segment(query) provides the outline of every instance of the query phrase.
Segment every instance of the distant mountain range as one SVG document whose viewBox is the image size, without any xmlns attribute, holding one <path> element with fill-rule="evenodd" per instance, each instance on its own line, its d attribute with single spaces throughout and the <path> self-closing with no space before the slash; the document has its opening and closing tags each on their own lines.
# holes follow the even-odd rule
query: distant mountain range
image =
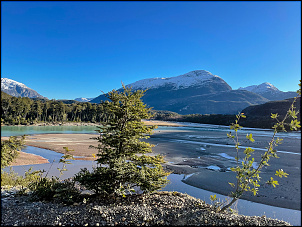
<svg viewBox="0 0 302 227">
<path fill-rule="evenodd" d="M 282 92 L 269 83 L 265 83 L 259 86 L 255 85 L 248 87 L 234 90 L 220 77 L 204 70 L 196 70 L 179 76 L 167 78 L 156 78 L 144 79 L 125 86 L 128 87 L 132 87 L 133 90 L 142 89 L 148 89 L 142 99 L 148 106 L 152 107 L 156 110 L 166 110 L 175 112 L 181 114 L 191 114 L 195 113 L 204 114 L 236 114 L 243 109 L 249 106 L 265 103 L 271 100 L 280 100 L 297 96 L 295 92 Z M 92 103 L 98 103 L 102 100 L 106 100 L 105 95 L 101 95 L 91 100 Z"/>
<path fill-rule="evenodd" d="M 10 95 L 17 97 L 21 97 L 38 98 L 45 98 L 34 90 L 19 82 L 6 78 L 1 78 L 1 91 L 2 91 Z"/>
<path fill-rule="evenodd" d="M 161 110 L 172 111 L 181 114 L 236 114 L 249 106 L 261 104 L 271 101 L 288 99 L 296 96 L 296 92 L 282 92 L 270 83 L 263 83 L 259 85 L 254 85 L 234 90 L 220 77 L 204 70 L 196 70 L 185 74 L 173 77 L 165 78 L 153 78 L 145 79 L 126 85 L 126 87 L 132 87 L 133 90 L 142 89 L 148 89 L 142 99 L 147 105 L 155 110 Z M 45 98 L 39 94 L 21 83 L 5 78 L 1 78 L 1 90 L 13 96 L 20 97 Z M 67 103 L 76 102 L 84 102 L 99 103 L 103 100 L 108 100 L 104 94 L 94 98 L 77 98 L 74 100 L 63 100 Z M 118 91 L 122 91 L 121 87 Z"/>
<path fill-rule="evenodd" d="M 281 91 L 277 88 L 271 84 L 266 82 L 259 85 L 254 85 L 242 88 L 241 86 L 238 90 L 245 90 L 253 92 L 259 94 L 264 97 L 272 101 L 281 100 L 291 98 L 296 96 L 298 94 L 295 92 L 285 92 Z"/>
</svg>

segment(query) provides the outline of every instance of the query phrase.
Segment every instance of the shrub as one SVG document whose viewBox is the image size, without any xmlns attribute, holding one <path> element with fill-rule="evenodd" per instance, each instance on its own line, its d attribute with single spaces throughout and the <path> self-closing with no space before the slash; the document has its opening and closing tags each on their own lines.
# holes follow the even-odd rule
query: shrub
<svg viewBox="0 0 302 227">
<path fill-rule="evenodd" d="M 1 140 L 1 169 L 5 168 L 5 167 L 10 165 L 15 159 L 18 155 L 18 151 L 20 151 L 24 146 L 24 142 L 25 136 L 23 136 L 20 138 L 15 136 L 11 136 L 8 140 Z"/>
<path fill-rule="evenodd" d="M 148 119 L 152 116 L 150 112 L 151 108 L 147 108 L 141 99 L 145 91 L 138 90 L 132 93 L 131 88 L 126 88 L 123 84 L 124 92 L 119 92 L 114 90 L 108 93 L 108 101 L 102 102 L 106 113 L 107 120 L 102 122 L 98 130 L 100 136 L 96 138 L 100 144 L 96 147 L 90 146 L 98 150 L 98 160 L 97 158 L 98 167 L 94 168 L 91 173 L 86 169 L 82 169 L 74 178 L 88 188 L 94 190 L 96 193 L 124 195 L 130 192 L 134 192 L 136 187 L 145 192 L 154 191 L 164 186 L 168 181 L 166 178 L 170 173 L 164 171 L 161 164 L 165 162 L 160 154 L 153 157 L 144 155 L 146 153 L 151 153 L 153 145 L 139 140 L 142 138 L 148 138 L 152 131 L 157 126 L 147 126 L 140 120 Z"/>
<path fill-rule="evenodd" d="M 56 177 L 49 178 L 43 177 L 42 176 L 39 180 L 29 184 L 29 188 L 32 192 L 31 197 L 32 195 L 32 200 L 56 201 L 62 203 L 67 204 L 71 204 L 77 201 L 80 201 L 80 194 L 79 190 L 76 189 L 75 185 L 75 181 L 71 180 L 72 179 L 61 181 Z"/>
</svg>

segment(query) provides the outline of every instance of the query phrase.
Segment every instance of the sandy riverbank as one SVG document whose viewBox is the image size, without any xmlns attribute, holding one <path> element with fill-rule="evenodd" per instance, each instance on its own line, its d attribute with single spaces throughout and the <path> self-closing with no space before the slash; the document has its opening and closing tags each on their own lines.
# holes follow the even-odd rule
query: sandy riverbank
<svg viewBox="0 0 302 227">
<path fill-rule="evenodd" d="M 48 135 L 44 136 L 38 134 L 39 140 L 35 140 L 34 137 L 27 137 L 26 141 L 27 141 L 26 145 L 52 150 L 60 153 L 64 153 L 66 149 L 63 149 L 63 146 L 67 146 L 69 149 L 74 150 L 73 155 L 78 156 L 83 156 L 83 158 L 75 158 L 82 160 L 94 160 L 92 154 L 96 154 L 98 150 L 92 149 L 88 149 L 90 144 L 96 146 L 97 144 L 96 140 L 90 139 L 92 137 L 96 138 L 98 136 L 91 136 L 86 134 L 80 135 L 74 134 L 68 135 L 56 134 L 52 134 L 55 136 Z M 37 155 L 20 152 L 19 156 L 14 161 L 11 166 L 23 165 L 38 164 L 48 163 L 47 159 L 42 158 L 42 157 Z M 74 122 L 67 122 L 65 123 L 37 123 L 29 126 L 99 126 L 101 125 L 96 123 Z M 175 127 L 184 126 L 178 123 L 161 121 L 151 120 L 141 120 L 147 125 L 168 126 Z M 1 140 L 5 140 L 9 137 L 1 137 Z M 25 126 L 23 125 L 19 125 L 15 127 L 21 126 Z"/>
<path fill-rule="evenodd" d="M 185 180 L 185 182 L 190 185 L 221 194 L 227 195 L 232 189 L 228 183 L 236 181 L 235 175 L 231 172 L 212 171 L 204 168 L 196 168 L 196 166 L 219 166 L 223 168 L 233 164 L 227 160 L 216 158 L 210 154 L 215 154 L 217 157 L 217 152 L 224 152 L 230 156 L 233 149 L 226 149 L 222 151 L 220 147 L 210 146 L 206 146 L 200 150 L 200 145 L 196 148 L 194 144 L 170 143 L 163 142 L 163 139 L 172 135 L 174 139 L 192 133 L 185 130 L 179 131 L 171 130 L 167 131 L 155 131 L 154 136 L 149 139 L 149 142 L 157 145 L 153 148 L 154 154 L 161 154 L 165 156 L 166 164 L 167 169 L 180 174 L 187 174 L 196 173 Z M 301 183 L 300 162 L 301 156 L 297 155 L 293 158 L 286 154 L 280 153 L 280 159 L 273 160 L 272 165 L 283 169 L 290 174 L 288 178 L 277 178 L 274 173 L 270 168 L 263 170 L 261 185 L 258 196 L 254 196 L 250 193 L 245 193 L 242 199 L 244 199 L 269 205 L 293 209 L 301 210 Z M 96 138 L 97 134 L 40 134 L 38 135 L 27 136 L 26 140 L 26 144 L 32 146 L 53 150 L 62 153 L 64 152 L 64 146 L 74 150 L 70 153 L 76 156 L 83 156 L 82 159 L 93 160 L 93 154 L 97 153 L 97 149 L 90 149 L 89 145 L 97 145 L 97 141 L 90 138 Z M 221 139 L 219 133 L 214 131 L 209 131 L 205 132 L 198 132 L 197 136 L 204 137 L 208 140 L 212 139 L 221 143 L 226 143 L 225 137 L 225 133 L 221 133 Z M 290 150 L 297 152 L 301 144 L 301 140 L 289 140 L 280 145 L 280 150 Z M 264 183 L 272 176 L 279 181 L 279 185 L 275 188 Z M 267 139 L 262 136 L 256 139 L 257 143 L 253 146 L 265 147 Z"/>
<path fill-rule="evenodd" d="M 48 163 L 50 162 L 46 159 L 40 156 L 32 154 L 30 154 L 20 151 L 18 156 L 11 164 L 11 166 L 29 165 L 40 164 Z"/>
</svg>

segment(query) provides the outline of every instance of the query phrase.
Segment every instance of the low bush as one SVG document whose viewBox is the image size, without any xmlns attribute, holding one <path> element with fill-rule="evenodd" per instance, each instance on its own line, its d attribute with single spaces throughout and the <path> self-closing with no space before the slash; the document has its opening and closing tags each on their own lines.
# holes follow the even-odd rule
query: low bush
<svg viewBox="0 0 302 227">
<path fill-rule="evenodd" d="M 47 178 L 42 176 L 39 180 L 29 184 L 29 188 L 32 192 L 31 197 L 32 200 L 45 201 L 55 201 L 61 203 L 67 204 L 71 204 L 75 202 L 80 201 L 80 192 L 75 186 L 75 181 L 69 179 L 69 180 L 60 181 L 57 177 Z"/>
</svg>

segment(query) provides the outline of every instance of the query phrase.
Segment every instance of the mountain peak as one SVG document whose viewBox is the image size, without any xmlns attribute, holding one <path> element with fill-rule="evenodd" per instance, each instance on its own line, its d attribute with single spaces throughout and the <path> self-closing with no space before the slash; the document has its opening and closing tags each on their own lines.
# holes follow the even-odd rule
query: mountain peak
<svg viewBox="0 0 302 227">
<path fill-rule="evenodd" d="M 241 87 L 237 90 L 245 90 L 260 94 L 268 92 L 280 92 L 280 90 L 270 83 L 266 82 L 263 83 L 258 85 L 253 85 L 246 87 Z"/>
<path fill-rule="evenodd" d="M 17 97 L 21 97 L 38 98 L 45 98 L 32 89 L 28 87 L 22 83 L 15 81 L 11 79 L 5 78 L 1 78 L 1 91 L 2 91 L 10 95 Z"/>
<path fill-rule="evenodd" d="M 93 99 L 95 98 L 85 98 L 81 97 L 79 98 L 74 99 L 75 101 L 84 102 L 88 102 L 92 100 Z"/>
<path fill-rule="evenodd" d="M 164 86 L 169 85 L 174 87 L 174 89 L 181 89 L 196 85 L 200 85 L 209 81 L 215 78 L 218 78 L 222 80 L 221 78 L 205 70 L 195 70 L 182 75 L 167 78 L 161 77 L 152 78 L 140 80 L 131 84 L 127 85 L 127 87 L 131 87 L 134 89 L 139 89 L 158 88 Z"/>
<path fill-rule="evenodd" d="M 17 86 L 23 87 L 24 88 L 28 88 L 27 86 L 19 82 L 15 81 L 11 79 L 5 78 L 1 78 L 1 90 L 4 90 L 16 87 Z"/>
</svg>

